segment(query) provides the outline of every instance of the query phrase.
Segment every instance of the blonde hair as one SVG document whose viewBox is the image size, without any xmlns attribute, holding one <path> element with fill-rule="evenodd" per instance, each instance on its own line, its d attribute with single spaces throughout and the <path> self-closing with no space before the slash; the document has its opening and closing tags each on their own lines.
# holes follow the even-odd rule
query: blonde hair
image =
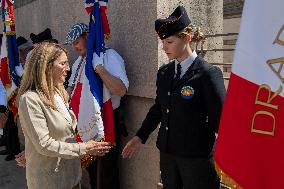
<svg viewBox="0 0 284 189">
<path fill-rule="evenodd" d="M 201 30 L 201 28 L 199 27 L 195 27 L 191 25 L 185 28 L 181 31 L 176 34 L 177 37 L 179 38 L 183 38 L 187 35 L 191 35 L 192 36 L 192 40 L 190 41 L 197 43 L 198 43 L 205 40 L 206 37 L 205 36 Z"/>
<path fill-rule="evenodd" d="M 36 44 L 26 65 L 25 70 L 20 86 L 18 93 L 18 101 L 20 96 L 27 92 L 32 90 L 37 92 L 40 98 L 46 106 L 53 108 L 51 109 L 58 110 L 56 105 L 54 96 L 56 92 L 62 97 L 65 103 L 69 102 L 68 101 L 68 95 L 63 85 L 55 86 L 52 74 L 52 67 L 55 60 L 63 53 L 67 53 L 66 49 L 65 49 L 60 45 L 55 43 L 47 42 L 41 42 L 43 43 Z"/>
</svg>

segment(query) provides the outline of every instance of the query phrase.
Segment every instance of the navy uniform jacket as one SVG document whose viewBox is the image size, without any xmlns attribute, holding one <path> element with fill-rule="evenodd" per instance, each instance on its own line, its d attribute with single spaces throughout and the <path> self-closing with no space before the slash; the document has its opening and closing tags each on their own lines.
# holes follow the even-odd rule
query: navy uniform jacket
<svg viewBox="0 0 284 189">
<path fill-rule="evenodd" d="M 160 68 L 157 75 L 157 87 L 155 103 L 150 109 L 146 117 L 136 135 L 145 143 L 150 134 L 155 130 L 159 123 L 161 123 L 158 134 L 157 145 L 160 151 L 183 157 L 198 158 L 207 158 L 211 156 L 215 140 L 215 135 L 218 131 L 218 127 L 225 94 L 225 90 L 222 72 L 219 68 L 209 64 L 200 57 L 197 57 L 181 79 L 177 82 L 173 82 L 175 71 L 175 62 L 172 62 Z"/>
</svg>

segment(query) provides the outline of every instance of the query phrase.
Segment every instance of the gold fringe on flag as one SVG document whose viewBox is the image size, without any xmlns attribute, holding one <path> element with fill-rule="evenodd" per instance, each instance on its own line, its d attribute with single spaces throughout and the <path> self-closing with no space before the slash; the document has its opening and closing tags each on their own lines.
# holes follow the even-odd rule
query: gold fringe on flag
<svg viewBox="0 0 284 189">
<path fill-rule="evenodd" d="M 81 163 L 81 167 L 83 168 L 87 168 L 90 164 L 96 160 L 96 156 L 88 154 L 86 155 L 84 155 L 84 156 L 80 158 Z"/>
<path fill-rule="evenodd" d="M 7 26 L 11 26 L 15 24 L 14 23 L 12 20 L 7 20 L 3 21 L 3 24 Z"/>
<path fill-rule="evenodd" d="M 8 36 L 9 35 L 16 35 L 16 32 L 14 31 L 7 31 L 3 33 Z"/>
<path fill-rule="evenodd" d="M 104 34 L 104 38 L 107 40 L 110 40 L 111 38 L 110 34 L 108 33 L 109 34 Z"/>
<path fill-rule="evenodd" d="M 222 183 L 226 186 L 230 188 L 231 189 L 244 189 L 238 184 L 230 177 L 223 171 L 221 169 L 217 164 L 215 161 L 215 167 L 216 171 L 220 178 L 221 182 Z"/>
</svg>

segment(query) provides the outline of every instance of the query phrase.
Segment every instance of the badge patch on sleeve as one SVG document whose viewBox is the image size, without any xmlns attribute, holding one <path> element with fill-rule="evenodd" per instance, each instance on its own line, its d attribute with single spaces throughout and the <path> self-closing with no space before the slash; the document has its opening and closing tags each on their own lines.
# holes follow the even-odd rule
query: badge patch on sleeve
<svg viewBox="0 0 284 189">
<path fill-rule="evenodd" d="M 187 100 L 191 99 L 194 95 L 194 89 L 190 86 L 184 86 L 183 88 L 182 86 L 181 92 L 181 96 L 182 98 Z"/>
</svg>

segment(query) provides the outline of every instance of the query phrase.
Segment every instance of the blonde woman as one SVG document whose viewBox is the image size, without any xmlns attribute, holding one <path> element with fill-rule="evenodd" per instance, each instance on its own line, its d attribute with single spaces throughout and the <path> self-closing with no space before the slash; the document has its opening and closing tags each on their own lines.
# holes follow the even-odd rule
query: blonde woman
<svg viewBox="0 0 284 189">
<path fill-rule="evenodd" d="M 80 188 L 79 184 L 81 175 L 80 160 L 80 156 L 87 154 L 92 154 L 102 156 L 110 150 L 110 144 L 103 142 L 90 141 L 86 143 L 76 143 L 74 133 L 76 125 L 76 120 L 74 114 L 67 107 L 68 96 L 63 86 L 69 68 L 66 50 L 59 45 L 54 43 L 43 42 L 35 46 L 27 65 L 21 84 L 19 91 L 19 116 L 21 124 L 25 137 L 26 179 L 27 177 L 27 184 L 29 189 L 71 189 Z"/>
</svg>

